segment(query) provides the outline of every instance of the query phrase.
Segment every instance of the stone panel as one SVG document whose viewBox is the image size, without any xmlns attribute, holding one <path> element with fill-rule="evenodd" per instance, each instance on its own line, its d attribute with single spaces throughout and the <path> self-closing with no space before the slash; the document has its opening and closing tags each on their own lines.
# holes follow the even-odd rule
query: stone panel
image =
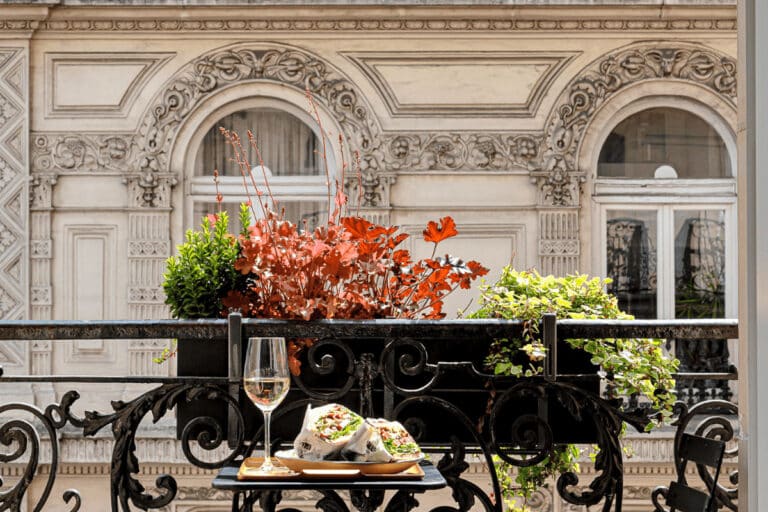
<svg viewBox="0 0 768 512">
<path fill-rule="evenodd" d="M 392 117 L 528 117 L 534 115 L 543 97 L 562 70 L 580 52 L 416 52 L 399 51 L 395 52 L 358 52 L 345 54 L 368 78 L 384 101 Z"/>
<path fill-rule="evenodd" d="M 28 69 L 28 52 L 25 48 L 0 46 L 0 270 L 0 319 L 18 319 L 26 316 L 28 295 L 27 284 L 27 193 L 28 161 L 26 149 L 26 134 L 28 130 L 28 115 L 27 111 L 28 97 L 27 77 Z"/>
<path fill-rule="evenodd" d="M 173 53 L 77 52 L 49 53 L 45 55 L 46 88 L 46 117 L 125 117 L 148 80 L 172 57 Z"/>
</svg>

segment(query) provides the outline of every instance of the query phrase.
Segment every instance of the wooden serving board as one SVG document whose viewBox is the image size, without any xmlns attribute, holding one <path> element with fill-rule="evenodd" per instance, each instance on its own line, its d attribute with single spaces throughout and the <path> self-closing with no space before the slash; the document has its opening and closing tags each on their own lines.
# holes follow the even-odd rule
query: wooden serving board
<svg viewBox="0 0 768 512">
<path fill-rule="evenodd" d="M 407 469 L 401 472 L 392 474 L 366 474 L 359 469 L 309 469 L 298 472 L 292 472 L 284 474 L 268 474 L 260 473 L 259 469 L 263 461 L 263 457 L 249 457 L 244 460 L 239 469 L 237 475 L 237 480 L 252 480 L 256 481 L 267 480 L 307 480 L 330 479 L 334 480 L 343 479 L 357 479 L 396 480 L 420 480 L 426 475 L 420 465 L 415 463 Z M 273 464 L 277 467 L 286 468 L 273 458 Z"/>
</svg>

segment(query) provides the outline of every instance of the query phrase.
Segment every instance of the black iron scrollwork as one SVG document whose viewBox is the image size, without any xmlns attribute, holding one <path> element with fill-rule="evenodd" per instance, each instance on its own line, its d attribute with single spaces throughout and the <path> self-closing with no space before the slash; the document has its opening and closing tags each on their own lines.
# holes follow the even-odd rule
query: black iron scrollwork
<svg viewBox="0 0 768 512">
<path fill-rule="evenodd" d="M 17 461 L 28 453 L 28 460 L 21 476 L 14 486 L 0 494 L 0 510 L 21 510 L 23 499 L 37 472 L 40 462 L 40 436 L 33 423 L 22 419 L 12 419 L 0 426 L 0 444 L 7 447 L 17 446 L 13 452 L 0 454 L 0 463 L 9 463 Z M 68 420 L 75 426 L 80 426 L 80 421 L 70 413 L 70 407 L 79 397 L 78 392 L 70 391 L 64 395 L 60 404 L 48 406 L 44 412 L 33 406 L 21 403 L 13 403 L 0 406 L 0 414 L 28 413 L 41 422 L 48 436 L 51 446 L 51 466 L 45 486 L 32 511 L 36 512 L 42 511 L 48 500 L 54 483 L 59 462 L 59 442 L 55 430 L 64 427 Z M 67 503 L 75 499 L 70 512 L 77 512 L 82 504 L 78 491 L 68 490 L 63 493 L 63 500 Z"/>
<path fill-rule="evenodd" d="M 452 512 L 480 508 L 488 512 L 502 512 L 500 485 L 494 470 L 495 455 L 518 468 L 543 461 L 561 442 L 556 424 L 535 408 L 516 408 L 517 400 L 535 404 L 548 401 L 579 422 L 593 424 L 599 450 L 595 461 L 596 477 L 582 485 L 575 473 L 564 473 L 557 481 L 557 491 L 567 503 L 584 506 L 600 505 L 604 511 L 622 508 L 623 454 L 620 443 L 623 422 L 642 430 L 649 418 L 649 410 L 632 409 L 568 382 L 540 378 L 514 379 L 485 374 L 464 342 L 469 328 L 460 324 L 450 327 L 465 333 L 458 341 L 451 338 L 455 333 L 437 326 L 412 332 L 410 325 L 384 324 L 360 335 L 365 343 L 354 344 L 355 325 L 344 325 L 343 336 L 334 339 L 332 322 L 317 325 L 324 337 L 303 353 L 302 375 L 294 379 L 290 397 L 275 413 L 275 424 L 283 420 L 286 434 L 306 403 L 331 401 L 352 402 L 358 392 L 360 411 L 368 416 L 372 411 L 403 422 L 427 451 L 436 453 L 436 465 L 452 491 L 453 502 L 436 507 L 432 512 Z M 181 448 L 188 461 L 199 468 L 214 469 L 234 462 L 240 457 L 246 457 L 259 447 L 261 428 L 246 439 L 247 430 L 236 393 L 229 393 L 236 383 L 225 379 L 169 379 L 157 379 L 165 383 L 129 401 L 115 401 L 111 413 L 88 412 L 81 419 L 70 412 L 79 395 L 73 390 L 43 410 L 26 404 L 0 405 L 0 413 L 10 417 L 0 424 L 0 464 L 13 463 L 21 476 L 0 494 L 0 510 L 19 510 L 25 505 L 35 512 L 43 510 L 48 503 L 60 462 L 59 441 L 61 430 L 72 427 L 91 437 L 109 425 L 114 438 L 110 476 L 113 510 L 165 509 L 177 495 L 176 480 L 165 474 L 156 479 L 156 489 L 147 489 L 138 481 L 137 435 L 140 424 L 149 416 L 156 422 L 182 401 L 211 399 L 228 404 L 233 411 L 228 417 L 238 425 L 226 425 L 211 417 L 195 417 L 181 430 Z M 722 401 L 708 401 L 692 407 L 678 405 L 678 436 L 684 430 L 730 442 L 734 437 L 735 405 Z M 411 510 L 418 505 L 413 491 L 398 491 L 388 502 L 379 491 L 354 492 L 350 495 L 353 508 L 364 511 L 383 508 L 387 512 Z M 256 507 L 269 511 L 277 509 L 284 495 L 277 491 L 238 493 L 231 510 L 249 511 Z M 469 464 L 467 453 L 476 453 L 490 470 L 491 494 L 465 477 Z M 323 490 L 316 507 L 326 512 L 349 512 L 351 506 L 334 491 Z M 716 496 L 720 505 L 736 511 L 736 488 L 719 485 Z M 478 339 L 504 336 L 509 327 L 489 323 L 477 329 Z M 41 472 L 41 437 L 51 444 L 50 473 Z M 71 512 L 80 510 L 82 501 L 77 491 L 67 490 L 62 496 Z M 198 452 L 219 449 L 229 434 L 230 450 L 212 462 Z M 47 478 L 33 506 L 25 503 L 30 485 Z M 295 327 L 295 337 L 312 335 L 306 325 Z M 705 483 L 710 476 L 700 468 L 699 473 Z M 736 448 L 731 448 L 725 457 L 736 457 Z M 452 354 L 453 347 L 465 348 L 465 352 Z M 128 382 L 120 376 L 107 382 Z M 734 486 L 738 477 L 734 472 L 730 479 Z M 373 401 L 383 396 L 383 407 Z M 2 380 L 21 381 L 12 375 Z M 280 512 L 297 512 L 284 507 Z M 663 490 L 654 499 L 663 498 Z"/>
<path fill-rule="evenodd" d="M 477 499 L 487 512 L 497 512 L 501 510 L 500 502 L 494 503 L 486 493 L 475 484 L 462 478 L 462 474 L 470 467 L 465 458 L 465 444 L 455 437 L 451 441 L 451 450 L 446 452 L 438 463 L 437 468 L 446 480 L 452 491 L 453 498 L 458 505 L 457 509 L 445 506 L 436 508 L 433 512 L 445 512 L 457 510 L 470 510 L 474 505 Z M 441 409 L 447 412 L 459 421 L 465 428 L 465 432 L 472 436 L 472 444 L 480 447 L 490 474 L 494 496 L 500 496 L 500 486 L 495 472 L 491 449 L 487 442 L 478 435 L 476 427 L 468 416 L 456 406 L 445 400 L 438 397 L 428 396 L 409 397 L 399 404 L 392 415 L 397 419 L 401 419 L 404 424 L 409 424 L 409 418 L 402 413 L 406 410 L 413 409 L 425 411 Z"/>
<path fill-rule="evenodd" d="M 566 502 L 578 505 L 593 506 L 603 501 L 603 511 L 610 511 L 615 499 L 616 510 L 621 510 L 623 479 L 623 456 L 620 440 L 623 422 L 627 423 L 642 431 L 650 420 L 647 412 L 640 411 L 624 412 L 614 404 L 575 386 L 561 382 L 524 380 L 505 391 L 497 401 L 491 413 L 490 425 L 493 448 L 505 462 L 518 466 L 527 466 L 540 462 L 553 453 L 554 446 L 551 426 L 540 418 L 530 415 L 521 417 L 512 424 L 510 441 L 502 444 L 500 437 L 506 426 L 499 421 L 503 409 L 507 402 L 517 397 L 532 397 L 540 399 L 557 399 L 577 422 L 589 418 L 596 424 L 598 452 L 595 459 L 595 469 L 599 473 L 586 489 L 575 490 L 579 483 L 579 477 L 573 472 L 562 473 L 557 480 L 558 493 Z"/>
<path fill-rule="evenodd" d="M 135 454 L 136 447 L 135 438 L 139 425 L 146 415 L 151 413 L 155 423 L 180 401 L 204 398 L 225 400 L 234 406 L 238 405 L 224 386 L 199 383 L 175 383 L 162 385 L 149 391 L 129 402 L 116 401 L 112 403 L 114 413 L 106 415 L 91 411 L 87 412 L 83 424 L 84 434 L 90 437 L 111 423 L 115 442 L 111 464 L 112 510 L 118 510 L 118 502 L 122 510 L 129 511 L 129 501 L 141 509 L 155 509 L 163 507 L 170 503 L 176 495 L 177 483 L 171 475 L 162 475 L 157 478 L 155 485 L 161 492 L 156 496 L 145 492 L 145 488 L 133 475 L 139 473 L 139 462 Z M 236 406 L 236 420 L 240 423 L 238 438 L 234 444 L 236 448 L 225 458 L 214 462 L 205 462 L 195 457 L 190 448 L 190 438 L 194 435 L 202 448 L 208 450 L 216 449 L 223 441 L 223 428 L 211 418 L 197 418 L 185 426 L 181 439 L 184 452 L 190 462 L 204 468 L 220 467 L 234 460 L 243 450 L 244 419 Z"/>
<path fill-rule="evenodd" d="M 306 356 L 307 364 L 302 369 L 302 374 L 292 381 L 308 396 L 316 400 L 327 401 L 337 400 L 349 392 L 355 384 L 355 356 L 348 344 L 334 339 L 323 339 L 314 343 L 308 350 Z M 306 383 L 309 377 L 326 377 L 332 381 L 332 386 L 322 386 L 320 382 Z M 339 377 L 343 380 L 338 382 Z"/>
</svg>

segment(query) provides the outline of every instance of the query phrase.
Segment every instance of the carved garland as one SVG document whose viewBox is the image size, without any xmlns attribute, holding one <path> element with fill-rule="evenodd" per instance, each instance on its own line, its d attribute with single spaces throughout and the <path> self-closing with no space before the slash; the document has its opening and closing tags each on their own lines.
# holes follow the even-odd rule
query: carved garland
<svg viewBox="0 0 768 512">
<path fill-rule="evenodd" d="M 363 207 L 386 207 L 389 203 L 389 186 L 398 172 L 441 170 L 528 170 L 540 189 L 539 205 L 548 206 L 579 206 L 579 185 L 584 179 L 584 172 L 576 167 L 576 155 L 587 125 L 600 106 L 618 90 L 643 80 L 666 78 L 691 81 L 711 89 L 735 105 L 736 85 L 736 65 L 733 59 L 693 45 L 668 48 L 647 45 L 622 50 L 597 61 L 571 84 L 550 116 L 545 134 L 512 132 L 483 134 L 455 133 L 401 133 L 383 134 L 353 84 L 312 55 L 293 49 L 228 49 L 204 56 L 190 63 L 163 91 L 148 112 L 137 135 L 84 135 L 42 134 L 34 140 L 33 160 L 36 172 L 124 172 L 135 206 L 170 206 L 169 192 L 176 181 L 169 169 L 168 150 L 183 120 L 206 97 L 221 87 L 243 80 L 273 80 L 303 89 L 307 88 L 330 109 L 346 135 L 352 148 L 360 151 L 363 174 L 361 194 L 357 189 L 358 180 L 349 180 L 347 186 L 351 197 L 363 196 Z"/>
<path fill-rule="evenodd" d="M 540 190 L 539 204 L 547 206 L 579 206 L 579 184 L 585 180 L 584 171 L 577 168 L 576 156 L 587 126 L 594 115 L 604 102 L 617 92 L 632 84 L 646 80 L 667 79 L 688 81 L 709 88 L 733 106 L 736 102 L 736 62 L 731 58 L 711 50 L 704 49 L 697 45 L 681 44 L 676 48 L 662 47 L 657 44 L 624 49 L 598 60 L 569 85 L 547 123 L 542 160 L 539 168 L 531 173 L 532 178 L 537 182 Z"/>
</svg>

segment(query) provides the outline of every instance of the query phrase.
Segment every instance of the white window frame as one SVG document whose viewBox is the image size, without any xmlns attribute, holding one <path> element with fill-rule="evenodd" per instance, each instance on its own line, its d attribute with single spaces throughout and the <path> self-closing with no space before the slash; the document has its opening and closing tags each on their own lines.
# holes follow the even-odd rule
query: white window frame
<svg viewBox="0 0 768 512">
<path fill-rule="evenodd" d="M 725 316 L 731 318 L 737 316 L 737 265 L 738 243 L 736 232 L 736 180 L 731 178 L 716 180 L 660 180 L 656 183 L 648 183 L 654 180 L 631 180 L 601 179 L 595 183 L 595 193 L 593 200 L 599 235 L 593 237 L 593 253 L 598 259 L 595 266 L 603 276 L 607 276 L 607 210 L 646 210 L 657 211 L 657 237 L 655 244 L 657 259 L 657 319 L 673 319 L 675 314 L 675 270 L 674 245 L 676 234 L 674 230 L 674 212 L 682 210 L 723 210 L 725 223 Z"/>
<path fill-rule="evenodd" d="M 328 189 L 327 180 L 330 179 L 331 197 L 332 202 L 336 190 L 337 148 L 329 136 L 327 139 L 327 168 L 330 176 L 326 176 L 324 172 L 315 176 L 269 176 L 269 183 L 272 194 L 276 201 L 318 201 L 324 204 L 328 202 Z M 256 97 L 236 102 L 210 115 L 210 120 L 198 129 L 195 141 L 195 151 L 191 153 L 192 159 L 197 158 L 197 152 L 205 134 L 221 119 L 238 111 L 256 108 L 266 108 L 283 111 L 294 116 L 304 123 L 320 138 L 320 130 L 316 120 L 304 109 L 288 101 L 267 97 Z M 199 176 L 190 174 L 185 183 L 185 202 L 184 229 L 197 228 L 201 220 L 193 218 L 195 203 L 216 203 L 216 188 L 211 169 L 211 174 Z M 218 188 L 223 197 L 223 202 L 229 204 L 241 204 L 248 200 L 241 176 L 220 176 Z M 257 165 L 252 172 L 257 187 L 262 191 L 265 204 L 268 193 L 261 169 Z M 254 202 L 253 212 L 258 216 L 262 215 L 249 177 L 247 183 Z M 328 125 L 329 119 L 321 112 L 324 124 Z M 266 160 L 265 165 L 269 168 L 268 155 L 264 155 Z M 321 156 L 321 170 L 326 168 Z"/>
</svg>

